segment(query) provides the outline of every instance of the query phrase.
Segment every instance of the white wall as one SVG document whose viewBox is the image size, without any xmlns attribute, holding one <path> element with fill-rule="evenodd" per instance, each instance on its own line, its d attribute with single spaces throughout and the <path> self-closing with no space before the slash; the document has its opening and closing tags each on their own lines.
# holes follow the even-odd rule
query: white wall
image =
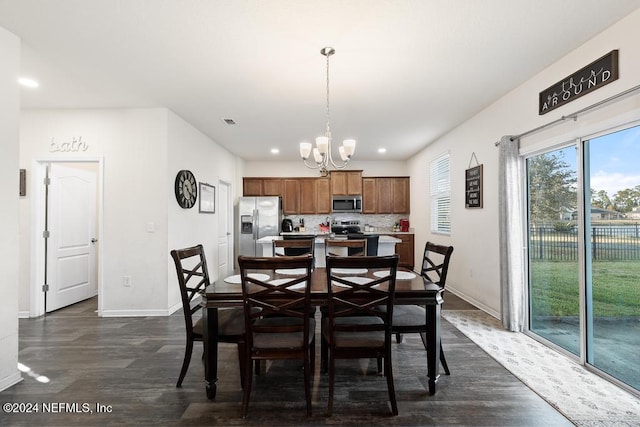
<svg viewBox="0 0 640 427">
<path fill-rule="evenodd" d="M 169 255 L 170 249 L 204 243 L 210 264 L 214 265 L 217 258 L 217 215 L 198 214 L 198 206 L 186 211 L 177 206 L 174 194 L 174 178 L 179 169 L 191 169 L 198 180 L 216 185 L 220 178 L 235 185 L 239 164 L 237 159 L 169 110 L 159 109 L 96 110 L 29 110 L 22 113 L 20 164 L 30 172 L 34 159 L 77 159 L 98 157 L 104 160 L 103 233 L 99 240 L 103 263 L 100 274 L 102 290 L 100 304 L 103 316 L 150 315 L 165 315 L 178 308 L 180 303 L 173 263 Z M 30 231 L 28 225 L 21 241 L 20 311 L 28 311 L 30 300 Z M 51 140 L 67 141 L 73 138 L 81 138 L 89 147 L 87 151 L 76 153 L 53 153 L 49 151 Z M 29 224 L 32 202 L 29 193 L 21 203 L 21 217 L 24 223 Z M 124 275 L 131 276 L 132 287 L 123 287 Z M 211 268 L 213 278 L 216 269 Z"/>
<path fill-rule="evenodd" d="M 420 257 L 426 240 L 453 245 L 455 249 L 452 258 L 447 287 L 495 315 L 500 314 L 498 203 L 498 149 L 493 145 L 502 136 L 522 133 L 596 103 L 601 100 L 640 84 L 640 52 L 637 48 L 637 41 L 640 37 L 640 10 L 638 10 L 555 63 L 440 139 L 412 158 L 409 164 L 411 179 L 411 225 L 416 228 L 416 260 Z M 620 49 L 620 79 L 543 116 L 538 116 L 537 93 L 614 49 Z M 429 230 L 430 218 L 428 169 L 431 161 L 447 150 L 451 153 L 452 214 L 452 231 L 450 236 L 432 234 Z M 468 168 L 472 152 L 484 167 L 484 209 L 464 209 L 464 170 Z M 558 141 L 554 136 L 563 131 L 563 139 L 569 134 L 563 125 L 563 130 L 553 128 L 545 132 L 545 140 L 536 139 L 535 144 L 551 144 Z"/>
<path fill-rule="evenodd" d="M 18 266 L 19 258 L 17 249 L 19 245 L 19 205 L 18 201 L 19 139 L 20 93 L 16 82 L 19 73 L 20 51 L 20 39 L 0 27 L 0 89 L 0 145 L 2 152 L 0 159 L 0 193 L 1 197 L 0 211 L 0 269 L 2 276 L 0 287 L 0 392 L 19 381 L 21 377 L 17 368 L 18 358 Z"/>
<path fill-rule="evenodd" d="M 173 113 L 169 111 L 168 126 L 168 152 L 167 175 L 170 181 L 166 187 L 167 194 L 169 225 L 168 243 L 164 255 L 170 262 L 168 268 L 169 286 L 169 307 L 180 302 L 175 269 L 169 254 L 171 249 L 180 248 L 202 244 L 205 250 L 211 281 L 217 279 L 218 241 L 219 229 L 218 231 L 219 200 L 216 201 L 216 214 L 199 213 L 198 203 L 191 209 L 181 209 L 175 200 L 173 183 L 177 172 L 182 169 L 190 169 L 194 174 L 197 181 L 214 185 L 217 191 L 219 180 L 232 183 L 232 193 L 241 185 L 236 185 L 236 174 L 237 162 L 236 157 L 212 141 L 206 136 Z M 216 191 L 216 200 L 220 193 Z"/>
</svg>

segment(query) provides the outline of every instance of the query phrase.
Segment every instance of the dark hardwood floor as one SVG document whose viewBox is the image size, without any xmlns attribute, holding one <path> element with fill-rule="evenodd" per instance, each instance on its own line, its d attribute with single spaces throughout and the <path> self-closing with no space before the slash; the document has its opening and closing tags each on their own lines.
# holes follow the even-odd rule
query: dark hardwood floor
<svg viewBox="0 0 640 427">
<path fill-rule="evenodd" d="M 197 342 L 189 371 L 180 390 L 175 387 L 184 352 L 184 325 L 180 311 L 169 317 L 127 318 L 98 318 L 96 299 L 86 301 L 37 319 L 21 319 L 19 326 L 20 345 L 19 362 L 29 369 L 22 382 L 0 393 L 0 403 L 39 404 L 39 413 L 0 414 L 0 425 L 22 426 L 121 425 L 260 425 L 264 426 L 335 425 L 379 425 L 556 426 L 572 424 L 476 345 L 443 319 L 442 324 L 443 343 L 452 376 L 440 376 L 437 395 L 430 396 L 427 391 L 424 350 L 418 335 L 406 335 L 403 344 L 394 344 L 393 364 L 399 416 L 391 417 L 385 379 L 376 375 L 376 361 L 339 361 L 336 379 L 334 413 L 331 418 L 326 415 L 328 377 L 319 373 L 319 347 L 313 386 L 313 417 L 306 418 L 301 365 L 297 362 L 275 362 L 266 364 L 266 371 L 255 380 L 247 420 L 240 416 L 241 391 L 236 349 L 234 345 L 222 344 L 217 397 L 214 401 L 207 400 L 204 392 L 201 344 Z M 449 293 L 445 297 L 445 309 L 474 309 L 470 305 Z M 38 382 L 38 376 L 45 376 L 49 382 Z M 43 413 L 43 403 L 47 403 L 49 412 Z M 107 412 L 97 413 L 98 404 Z"/>
</svg>

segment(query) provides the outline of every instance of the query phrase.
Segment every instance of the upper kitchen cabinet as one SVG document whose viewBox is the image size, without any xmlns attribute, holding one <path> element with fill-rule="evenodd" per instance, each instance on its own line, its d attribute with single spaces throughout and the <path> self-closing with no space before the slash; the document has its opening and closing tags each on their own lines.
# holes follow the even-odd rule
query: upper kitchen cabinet
<svg viewBox="0 0 640 427">
<path fill-rule="evenodd" d="M 362 178 L 362 214 L 377 214 L 377 178 L 368 178 Z"/>
<path fill-rule="evenodd" d="M 316 214 L 317 195 L 316 178 L 302 178 L 298 180 L 299 182 L 299 210 L 298 214 Z"/>
<path fill-rule="evenodd" d="M 282 204 L 283 214 L 300 214 L 300 180 L 293 178 L 291 179 L 283 179 L 283 195 Z"/>
<path fill-rule="evenodd" d="M 393 213 L 400 214 L 408 214 L 410 211 L 410 182 L 408 177 L 393 178 L 392 183 L 393 207 Z"/>
<path fill-rule="evenodd" d="M 410 211 L 410 177 L 368 177 L 362 179 L 363 197 L 363 213 L 368 214 L 408 214 Z"/>
<path fill-rule="evenodd" d="M 243 180 L 243 196 L 283 196 L 283 178 L 267 178 L 245 177 Z"/>
<path fill-rule="evenodd" d="M 331 195 L 362 195 L 362 170 L 359 171 L 331 171 Z"/>
<path fill-rule="evenodd" d="M 330 178 L 316 178 L 316 209 L 315 213 L 320 214 L 330 214 L 332 210 L 331 199 Z"/>
</svg>

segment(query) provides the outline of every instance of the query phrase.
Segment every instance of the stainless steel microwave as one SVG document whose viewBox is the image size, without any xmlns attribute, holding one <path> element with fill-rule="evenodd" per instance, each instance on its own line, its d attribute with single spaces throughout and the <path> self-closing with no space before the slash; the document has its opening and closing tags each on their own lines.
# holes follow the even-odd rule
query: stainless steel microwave
<svg viewBox="0 0 640 427">
<path fill-rule="evenodd" d="M 362 196 L 358 195 L 353 196 L 332 196 L 332 213 L 362 213 Z"/>
</svg>

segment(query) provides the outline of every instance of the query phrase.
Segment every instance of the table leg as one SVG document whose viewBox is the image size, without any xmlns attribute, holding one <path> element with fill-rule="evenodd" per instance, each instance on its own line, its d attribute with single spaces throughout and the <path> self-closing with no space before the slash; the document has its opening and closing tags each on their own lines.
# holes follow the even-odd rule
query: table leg
<svg viewBox="0 0 640 427">
<path fill-rule="evenodd" d="M 428 349 L 427 348 L 428 370 L 428 379 L 429 393 L 432 395 L 436 393 L 436 387 L 439 376 L 440 344 L 441 340 L 440 333 L 440 322 L 441 306 L 439 302 L 435 304 L 426 304 L 426 320 L 427 330 L 426 334 Z"/>
<path fill-rule="evenodd" d="M 218 348 L 218 312 L 217 308 L 204 306 L 202 315 L 203 317 L 203 333 L 204 355 L 205 380 L 206 390 L 207 399 L 214 399 L 216 394 L 217 370 Z"/>
</svg>

